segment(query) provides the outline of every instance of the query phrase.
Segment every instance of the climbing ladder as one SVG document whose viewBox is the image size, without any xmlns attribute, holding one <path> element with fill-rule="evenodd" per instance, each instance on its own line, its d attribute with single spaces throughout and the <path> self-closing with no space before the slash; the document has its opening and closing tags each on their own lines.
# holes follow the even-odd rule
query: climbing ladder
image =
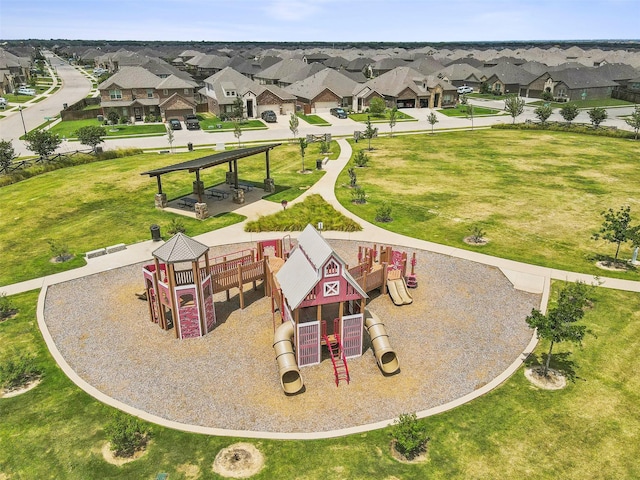
<svg viewBox="0 0 640 480">
<path fill-rule="evenodd" d="M 350 383 L 350 377 L 347 362 L 340 339 L 339 330 L 339 319 L 334 319 L 334 334 L 330 335 L 327 334 L 326 321 L 322 321 L 322 337 L 329 351 L 334 371 L 336 386 L 339 386 L 340 379 Z"/>
</svg>

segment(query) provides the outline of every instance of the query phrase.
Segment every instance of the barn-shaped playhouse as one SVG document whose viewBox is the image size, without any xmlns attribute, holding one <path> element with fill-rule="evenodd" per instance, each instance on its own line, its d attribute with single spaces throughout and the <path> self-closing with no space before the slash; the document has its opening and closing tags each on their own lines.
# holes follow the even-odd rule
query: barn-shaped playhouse
<svg viewBox="0 0 640 480">
<path fill-rule="evenodd" d="M 350 378 L 347 359 L 362 356 L 364 328 L 369 332 L 376 360 L 385 374 L 398 371 L 399 365 L 395 352 L 391 349 L 384 325 L 375 317 L 365 310 L 367 295 L 366 291 L 350 273 L 346 264 L 313 226 L 308 225 L 298 238 L 298 243 L 286 260 L 274 258 L 268 263 L 271 274 L 271 286 L 269 290 L 280 313 L 283 323 L 275 332 L 274 343 L 282 386 L 286 393 L 297 393 L 303 386 L 298 367 L 320 364 L 322 347 L 326 345 L 333 365 L 336 385 L 342 380 L 348 383 Z"/>
</svg>

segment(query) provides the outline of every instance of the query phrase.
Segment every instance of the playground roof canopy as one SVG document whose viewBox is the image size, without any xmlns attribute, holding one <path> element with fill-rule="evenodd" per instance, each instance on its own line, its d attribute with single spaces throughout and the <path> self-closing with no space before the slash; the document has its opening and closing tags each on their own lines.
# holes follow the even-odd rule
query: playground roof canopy
<svg viewBox="0 0 640 480">
<path fill-rule="evenodd" d="M 282 144 L 280 143 L 274 143 L 265 145 L 244 148 L 226 151 L 218 153 L 176 164 L 141 173 L 141 175 L 158 176 L 168 173 L 178 171 L 182 171 L 186 170 L 192 172 L 222 164 L 268 151 Z"/>
<path fill-rule="evenodd" d="M 195 261 L 208 251 L 209 247 L 179 232 L 152 253 L 153 256 L 167 263 L 175 263 L 191 261 Z"/>
</svg>

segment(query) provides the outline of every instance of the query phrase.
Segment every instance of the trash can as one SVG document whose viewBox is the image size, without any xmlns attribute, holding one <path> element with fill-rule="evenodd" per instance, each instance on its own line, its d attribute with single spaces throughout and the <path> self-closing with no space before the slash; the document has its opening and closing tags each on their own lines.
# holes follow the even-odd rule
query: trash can
<svg viewBox="0 0 640 480">
<path fill-rule="evenodd" d="M 160 241 L 162 240 L 160 232 L 160 227 L 156 224 L 152 224 L 150 228 L 152 239 L 154 241 Z"/>
<path fill-rule="evenodd" d="M 104 116 L 102 115 L 97 115 L 97 121 L 101 123 L 104 121 Z"/>
<path fill-rule="evenodd" d="M 322 170 L 322 166 L 323 160 L 321 159 L 317 159 L 316 162 L 316 166 L 317 170 Z"/>
<path fill-rule="evenodd" d="M 66 110 L 68 108 L 68 104 L 67 103 L 63 103 L 63 110 Z"/>
<path fill-rule="evenodd" d="M 99 146 L 96 146 L 95 151 L 96 154 L 100 154 L 103 153 L 103 147 Z"/>
<path fill-rule="evenodd" d="M 187 147 L 188 147 L 188 151 L 193 151 L 193 146 L 192 142 L 188 142 Z"/>
</svg>

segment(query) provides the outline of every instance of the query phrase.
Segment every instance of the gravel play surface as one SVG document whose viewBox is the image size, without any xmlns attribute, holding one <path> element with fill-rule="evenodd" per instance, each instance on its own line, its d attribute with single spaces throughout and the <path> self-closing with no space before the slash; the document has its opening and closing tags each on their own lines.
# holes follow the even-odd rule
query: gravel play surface
<svg viewBox="0 0 640 480">
<path fill-rule="evenodd" d="M 135 293 L 145 291 L 140 263 L 52 286 L 47 291 L 44 313 L 46 324 L 62 356 L 81 378 L 112 398 L 160 417 L 187 424 L 227 429 L 293 433 L 334 430 L 392 419 L 403 413 L 419 411 L 442 405 L 482 387 L 506 369 L 520 355 L 533 336 L 524 319 L 535 308 L 539 308 L 541 296 L 515 290 L 498 269 L 429 252 L 417 251 L 418 288 L 409 290 L 415 300 L 411 305 L 395 306 L 389 297 L 372 290 L 367 307 L 384 322 L 401 366 L 400 374 L 385 377 L 377 367 L 366 332 L 363 356 L 348 361 L 352 381 L 336 387 L 330 359 L 324 354 L 322 364 L 300 369 L 307 390 L 295 396 L 286 396 L 281 389 L 274 352 L 271 304 L 259 282 L 256 292 L 245 284 L 245 309 L 240 311 L 237 290 L 231 290 L 231 300 L 227 302 L 224 293 L 216 295 L 217 326 L 211 333 L 198 339 L 179 340 L 150 321 L 147 303 L 136 298 Z M 328 242 L 349 265 L 357 264 L 357 243 L 346 241 Z M 255 246 L 247 243 L 210 248 L 211 257 Z"/>
</svg>

